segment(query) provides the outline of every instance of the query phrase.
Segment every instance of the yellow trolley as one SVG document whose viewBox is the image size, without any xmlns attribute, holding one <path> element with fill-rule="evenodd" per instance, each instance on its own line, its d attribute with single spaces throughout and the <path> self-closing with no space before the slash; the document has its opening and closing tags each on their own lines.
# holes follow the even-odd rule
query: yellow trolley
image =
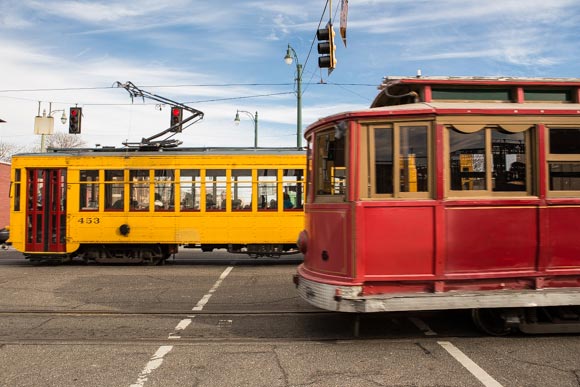
<svg viewBox="0 0 580 387">
<path fill-rule="evenodd" d="M 187 148 L 158 151 L 141 151 L 129 148 L 98 149 L 57 149 L 44 153 L 14 155 L 12 159 L 11 184 L 11 216 L 10 239 L 12 245 L 32 261 L 50 260 L 65 261 L 76 257 L 99 262 L 160 262 L 176 252 L 179 245 L 210 251 L 215 248 L 226 248 L 233 253 L 246 253 L 256 257 L 295 253 L 296 237 L 303 227 L 306 153 L 295 148 Z"/>
</svg>

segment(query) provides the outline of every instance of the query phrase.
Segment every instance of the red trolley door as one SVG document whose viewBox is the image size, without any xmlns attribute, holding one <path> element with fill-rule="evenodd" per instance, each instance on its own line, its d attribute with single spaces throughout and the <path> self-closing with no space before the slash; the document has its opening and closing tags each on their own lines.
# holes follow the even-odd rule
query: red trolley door
<svg viewBox="0 0 580 387">
<path fill-rule="evenodd" d="M 66 169 L 27 169 L 27 192 L 26 215 L 27 219 L 26 252 L 66 252 L 65 246 L 66 228 Z"/>
</svg>

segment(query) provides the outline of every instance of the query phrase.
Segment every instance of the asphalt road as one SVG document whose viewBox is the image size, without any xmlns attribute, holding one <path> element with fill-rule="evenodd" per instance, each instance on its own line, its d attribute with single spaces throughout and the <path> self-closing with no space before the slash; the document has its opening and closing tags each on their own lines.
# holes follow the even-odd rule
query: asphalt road
<svg viewBox="0 0 580 387">
<path fill-rule="evenodd" d="M 173 261 L 163 266 L 77 264 L 58 266 L 33 266 L 14 250 L 0 251 L 0 386 L 14 387 L 29 386 L 324 386 L 580 386 L 580 335 L 488 337 L 481 335 L 472 325 L 466 312 L 386 313 L 359 316 L 325 312 L 312 307 L 297 297 L 291 280 L 301 256 L 275 260 L 257 260 L 228 255 L 224 252 L 202 253 L 196 250 L 185 250 Z"/>
</svg>

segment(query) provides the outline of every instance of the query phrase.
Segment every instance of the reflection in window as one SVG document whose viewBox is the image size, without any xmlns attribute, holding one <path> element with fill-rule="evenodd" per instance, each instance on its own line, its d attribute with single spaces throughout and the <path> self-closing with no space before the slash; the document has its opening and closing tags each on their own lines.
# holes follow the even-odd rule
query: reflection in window
<svg viewBox="0 0 580 387">
<path fill-rule="evenodd" d="M 303 169 L 283 169 L 283 206 L 284 210 L 299 209 L 303 208 L 304 198 L 304 192 Z"/>
<path fill-rule="evenodd" d="M 576 191 L 580 190 L 580 162 L 549 162 L 549 189 L 555 191 Z"/>
<path fill-rule="evenodd" d="M 226 173 L 225 169 L 217 169 L 213 170 L 209 169 L 206 172 L 205 184 L 206 186 L 206 209 L 210 211 L 226 211 Z"/>
<path fill-rule="evenodd" d="M 428 135 L 426 126 L 404 126 L 400 128 L 400 192 L 428 192 Z"/>
<path fill-rule="evenodd" d="M 449 132 L 450 160 L 450 168 L 451 190 L 486 190 L 486 170 L 485 147 L 485 131 L 483 130 L 473 133 L 465 133 L 452 129 Z"/>
<path fill-rule="evenodd" d="M 376 128 L 374 132 L 375 171 L 376 187 L 376 193 L 381 194 L 393 194 L 393 130 L 390 128 Z"/>
<path fill-rule="evenodd" d="M 105 210 L 124 210 L 124 186 L 123 182 L 124 176 L 124 170 L 105 170 Z"/>
<path fill-rule="evenodd" d="M 258 210 L 273 210 L 277 209 L 278 205 L 277 190 L 277 169 L 259 169 L 258 172 Z"/>
<path fill-rule="evenodd" d="M 181 170 L 180 175 L 180 195 L 181 211 L 197 211 L 200 209 L 201 183 L 200 171 L 196 168 L 191 170 Z"/>
<path fill-rule="evenodd" d="M 493 191 L 527 191 L 526 176 L 526 155 L 525 132 L 513 133 L 492 129 L 492 151 L 493 169 L 492 171 Z"/>
<path fill-rule="evenodd" d="M 80 210 L 99 210 L 99 170 L 80 170 L 80 197 L 79 202 L 80 206 Z"/>
<path fill-rule="evenodd" d="M 130 188 L 130 211 L 145 211 L 149 209 L 150 189 L 149 185 L 150 179 L 149 174 L 149 170 L 129 170 Z"/>
<path fill-rule="evenodd" d="M 174 187 L 175 175 L 175 170 L 154 170 L 154 207 L 155 211 L 175 211 L 175 191 Z"/>
<path fill-rule="evenodd" d="M 248 169 L 242 170 L 233 169 L 232 172 L 231 195 L 232 205 L 232 211 L 251 210 L 252 194 L 252 171 Z"/>
<path fill-rule="evenodd" d="M 334 130 L 319 134 L 317 137 L 316 162 L 317 173 L 316 174 L 316 193 L 319 195 L 344 195 L 346 191 L 346 162 L 345 143 L 345 133 L 341 132 L 339 138 L 335 134 Z"/>
</svg>

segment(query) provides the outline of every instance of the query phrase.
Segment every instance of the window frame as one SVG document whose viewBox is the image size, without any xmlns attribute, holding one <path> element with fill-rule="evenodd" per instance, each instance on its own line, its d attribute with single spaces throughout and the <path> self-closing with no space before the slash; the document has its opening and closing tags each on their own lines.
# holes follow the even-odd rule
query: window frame
<svg viewBox="0 0 580 387">
<path fill-rule="evenodd" d="M 309 163 L 308 168 L 312 168 L 312 189 L 314 197 L 314 202 L 325 203 L 330 203 L 343 202 L 347 201 L 350 181 L 349 160 L 349 130 L 344 131 L 341 138 L 344 138 L 344 166 L 333 167 L 344 171 L 344 183 L 342 192 L 334 193 L 335 190 L 332 181 L 334 174 L 330 173 L 329 181 L 330 185 L 330 193 L 321 193 L 320 185 L 321 179 L 319 172 L 322 170 L 319 161 L 323 159 L 320 152 L 321 141 L 321 137 L 331 134 L 336 138 L 336 128 L 334 127 L 328 127 L 314 134 L 314 146 L 312 150 L 312 158 L 309 156 Z"/>
<path fill-rule="evenodd" d="M 545 148 L 546 162 L 544 167 L 546 179 L 545 183 L 546 191 L 548 197 L 556 197 L 569 198 L 571 197 L 576 198 L 580 197 L 580 190 L 550 190 L 550 163 L 556 162 L 563 163 L 575 163 L 580 164 L 580 153 L 575 154 L 569 153 L 566 154 L 550 153 L 550 129 L 580 129 L 580 125 L 568 124 L 544 124 L 545 136 Z"/>
<path fill-rule="evenodd" d="M 534 137 L 533 131 L 536 130 L 536 125 L 532 123 L 526 124 L 511 125 L 500 122 L 495 124 L 474 123 L 470 123 L 466 125 L 451 123 L 444 123 L 444 155 L 445 177 L 444 196 L 449 198 L 474 197 L 511 197 L 534 196 L 536 184 L 534 177 L 535 166 Z M 451 190 L 450 140 L 450 131 L 454 129 L 464 133 L 473 133 L 484 130 L 485 156 L 485 172 L 486 190 Z M 524 143 L 526 147 L 525 161 L 526 165 L 526 190 L 522 191 L 493 191 L 493 155 L 492 130 L 502 129 L 508 132 L 524 134 Z M 458 129 L 460 126 L 464 130 Z"/>
<path fill-rule="evenodd" d="M 376 122 L 367 124 L 367 148 L 366 152 L 368 156 L 368 190 L 367 194 L 369 199 L 432 199 L 434 192 L 433 187 L 435 166 L 433 158 L 433 121 L 427 120 L 419 121 Z M 427 177 L 427 191 L 421 192 L 402 192 L 400 187 L 401 181 L 401 163 L 400 158 L 401 154 L 400 133 L 402 127 L 418 127 L 425 126 L 427 134 L 427 166 L 428 170 Z M 392 179 L 393 189 L 393 193 L 377 193 L 376 170 L 375 137 L 375 129 L 392 129 L 393 159 Z"/>
<path fill-rule="evenodd" d="M 80 169 L 78 173 L 79 173 L 79 212 L 101 212 L 101 188 L 103 185 L 102 179 L 103 175 L 102 170 L 98 169 Z M 97 207 L 82 207 L 83 190 L 90 185 L 96 186 L 96 194 L 97 198 L 96 203 Z M 92 181 L 88 180 L 82 180 L 83 172 L 96 172 L 97 179 Z"/>
</svg>

